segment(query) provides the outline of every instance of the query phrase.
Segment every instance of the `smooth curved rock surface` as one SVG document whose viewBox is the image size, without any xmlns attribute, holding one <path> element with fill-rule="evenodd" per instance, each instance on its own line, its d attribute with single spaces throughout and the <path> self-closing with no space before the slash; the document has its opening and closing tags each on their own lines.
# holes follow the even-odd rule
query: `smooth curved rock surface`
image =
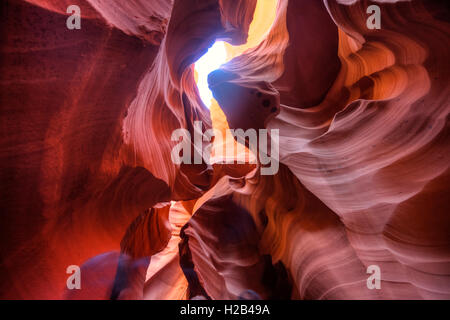
<svg viewBox="0 0 450 320">
<path fill-rule="evenodd" d="M 209 74 L 209 85 L 224 115 L 204 106 L 195 83 L 193 63 L 218 39 L 240 46 L 246 42 L 257 1 L 253 0 L 69 1 L 81 7 L 82 30 L 66 29 L 68 0 L 6 0 L 1 2 L 0 88 L 0 224 L 1 228 L 0 299 L 450 299 L 450 204 L 448 200 L 450 181 L 449 97 L 450 13 L 443 1 L 279 0 L 275 20 L 263 41 Z M 204 163 L 175 165 L 171 159 L 172 131 L 182 128 L 195 135 L 195 121 L 202 121 L 202 132 L 217 125 L 219 129 L 279 129 L 280 169 L 275 175 L 262 176 L 259 164 Z M 67 290 L 67 266 L 80 265 L 83 290 Z M 366 8 L 373 3 L 381 8 L 381 30 L 368 30 Z M 381 268 L 381 290 L 367 289 L 367 268 L 373 264 Z M 200 147 L 192 145 L 192 157 L 207 147 L 205 141 Z"/>
</svg>

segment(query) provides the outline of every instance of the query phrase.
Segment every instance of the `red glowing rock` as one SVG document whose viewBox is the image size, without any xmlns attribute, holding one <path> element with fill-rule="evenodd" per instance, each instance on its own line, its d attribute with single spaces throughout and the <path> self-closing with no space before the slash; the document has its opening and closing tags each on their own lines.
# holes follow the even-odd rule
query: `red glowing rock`
<svg viewBox="0 0 450 320">
<path fill-rule="evenodd" d="M 0 151 L 1 267 L 0 298 L 7 299 L 375 299 L 450 299 L 449 162 L 449 11 L 441 1 L 379 1 L 381 29 L 367 28 L 367 7 L 374 2 L 363 0 L 279 0 L 275 22 L 263 41 L 210 74 L 209 84 L 231 128 L 279 129 L 280 170 L 273 176 L 262 176 L 257 164 L 174 164 L 171 159 L 173 130 L 183 128 L 193 135 L 195 121 L 202 121 L 202 131 L 212 128 L 211 116 L 198 95 L 192 64 L 218 39 L 237 45 L 245 43 L 257 0 L 94 1 L 5 0 L 1 3 L 0 96 Z M 81 8 L 82 29 L 66 29 L 67 6 L 74 4 Z M 80 265 L 82 290 L 68 290 L 66 267 Z M 367 267 L 377 265 L 381 273 L 381 289 L 369 289 Z"/>
</svg>

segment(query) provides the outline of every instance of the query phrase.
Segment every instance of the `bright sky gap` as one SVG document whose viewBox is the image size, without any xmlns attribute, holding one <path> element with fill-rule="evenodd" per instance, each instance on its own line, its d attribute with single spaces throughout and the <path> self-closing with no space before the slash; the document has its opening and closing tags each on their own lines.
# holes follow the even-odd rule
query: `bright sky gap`
<svg viewBox="0 0 450 320">
<path fill-rule="evenodd" d="M 209 108 L 211 107 L 213 97 L 212 93 L 209 88 L 207 79 L 209 74 L 213 71 L 217 69 L 223 64 L 227 62 L 227 54 L 224 42 L 222 41 L 216 41 L 213 45 L 200 59 L 195 62 L 195 70 L 197 71 L 198 77 L 197 85 L 199 92 L 201 98 L 204 104 Z"/>
</svg>

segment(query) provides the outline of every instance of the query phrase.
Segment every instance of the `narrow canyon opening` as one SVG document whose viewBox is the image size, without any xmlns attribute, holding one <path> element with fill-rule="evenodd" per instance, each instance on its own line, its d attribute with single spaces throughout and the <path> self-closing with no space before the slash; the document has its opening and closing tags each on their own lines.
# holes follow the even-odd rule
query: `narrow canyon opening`
<svg viewBox="0 0 450 320">
<path fill-rule="evenodd" d="M 223 136 L 223 143 L 215 140 L 211 152 L 211 156 L 215 161 L 220 162 L 227 158 L 226 145 L 230 143 L 234 144 L 234 160 L 243 159 L 248 163 L 254 163 L 255 159 L 255 155 L 247 148 L 239 149 L 230 132 L 228 123 L 226 117 L 219 104 L 213 96 L 208 84 L 208 75 L 222 66 L 234 58 L 239 56 L 249 49 L 255 48 L 264 40 L 271 28 L 275 20 L 277 10 L 278 0 L 258 0 L 256 6 L 251 24 L 250 24 L 246 43 L 238 46 L 234 46 L 226 42 L 218 40 L 209 48 L 207 52 L 194 63 L 194 69 L 195 79 L 200 97 L 205 106 L 209 109 L 213 128 L 221 132 Z"/>
</svg>

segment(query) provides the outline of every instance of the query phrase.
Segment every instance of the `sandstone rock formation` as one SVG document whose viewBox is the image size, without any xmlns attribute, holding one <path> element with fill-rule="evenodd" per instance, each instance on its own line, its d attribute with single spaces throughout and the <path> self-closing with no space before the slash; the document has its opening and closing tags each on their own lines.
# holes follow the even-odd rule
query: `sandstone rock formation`
<svg viewBox="0 0 450 320">
<path fill-rule="evenodd" d="M 227 120 L 208 110 L 200 99 L 195 81 L 193 64 L 218 39 L 237 45 L 245 44 L 257 0 L 110 0 L 4 0 L 1 4 L 0 88 L 0 212 L 1 226 L 0 299 L 450 299 L 450 138 L 449 123 L 450 99 L 450 16 L 445 1 L 278 0 L 275 22 L 263 40 L 209 75 L 209 85 Z M 212 128 L 279 129 L 279 169 L 276 175 L 261 175 L 261 165 L 213 163 L 175 165 L 171 159 L 172 132 L 180 127 L 195 135 L 195 121 L 202 121 L 202 131 Z M 67 266 L 81 265 L 82 290 L 67 290 Z M 67 7 L 73 3 L 81 8 L 82 29 L 66 29 Z M 373 3 L 381 7 L 382 29 L 368 29 L 366 9 Z M 368 265 L 380 266 L 382 288 L 371 290 L 366 285 Z M 204 151 L 193 145 L 192 157 Z"/>
</svg>

